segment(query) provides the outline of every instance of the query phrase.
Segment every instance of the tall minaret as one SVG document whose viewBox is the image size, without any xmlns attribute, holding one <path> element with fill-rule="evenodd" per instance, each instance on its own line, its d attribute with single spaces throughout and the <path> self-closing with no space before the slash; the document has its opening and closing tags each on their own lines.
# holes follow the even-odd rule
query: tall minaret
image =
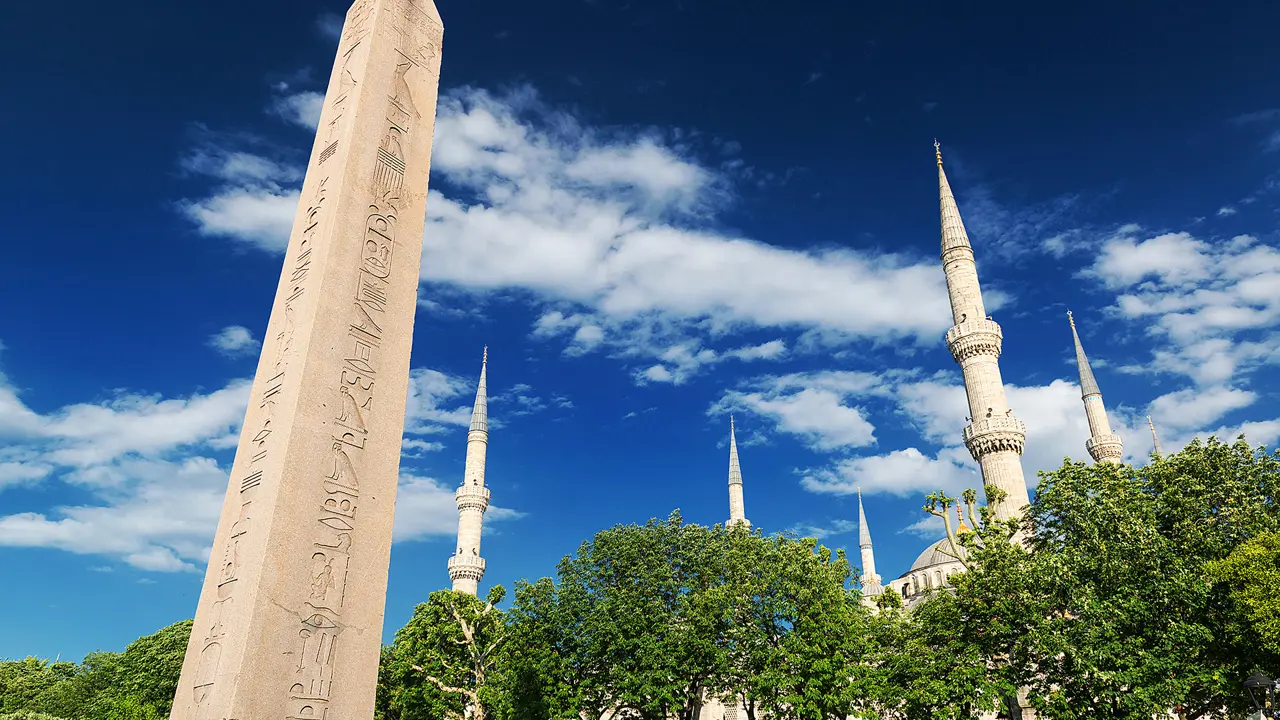
<svg viewBox="0 0 1280 720">
<path fill-rule="evenodd" d="M 730 451 L 728 484 L 729 494 L 730 517 L 725 526 L 741 525 L 746 528 L 750 528 L 750 523 L 745 517 L 743 493 L 743 484 L 736 441 L 735 431 L 733 418 L 731 417 Z"/>
<path fill-rule="evenodd" d="M 487 372 L 487 346 L 484 353 L 476 397 L 468 437 L 463 484 L 456 490 L 455 497 L 459 513 L 457 552 L 448 562 L 448 570 L 453 583 L 453 590 L 478 595 L 478 584 L 485 572 L 485 561 L 479 554 L 481 540 L 483 517 L 490 500 L 490 491 L 484 484 L 488 437 L 486 376 Z"/>
<path fill-rule="evenodd" d="M 964 441 L 971 454 L 980 465 L 984 484 L 1004 490 L 1007 498 L 994 509 L 996 518 L 1007 519 L 1020 516 L 1022 509 L 1030 503 L 1020 458 L 1025 442 L 1025 426 L 1008 407 L 998 363 L 1002 345 L 1002 329 L 985 312 L 972 248 L 943 168 L 939 144 L 935 141 L 941 199 L 941 256 L 955 324 L 946 334 L 947 346 L 962 370 L 972 420 L 963 432 Z"/>
<path fill-rule="evenodd" d="M 872 542 L 859 488 L 857 493 L 858 499 L 859 544 L 861 557 L 863 596 L 867 597 L 882 594 L 881 578 L 876 571 Z"/>
<path fill-rule="evenodd" d="M 1148 421 L 1153 441 L 1153 450 L 1158 459 L 1164 455 L 1151 417 L 1147 416 Z"/>
<path fill-rule="evenodd" d="M 1112 432 L 1102 399 L 1102 395 L 1082 346 L 1072 314 L 1069 310 L 1067 314 L 1071 326 L 1083 400 L 1090 431 L 1090 437 L 1086 442 L 1086 449 L 1096 462 L 1119 463 L 1123 453 L 1121 438 Z"/>
</svg>

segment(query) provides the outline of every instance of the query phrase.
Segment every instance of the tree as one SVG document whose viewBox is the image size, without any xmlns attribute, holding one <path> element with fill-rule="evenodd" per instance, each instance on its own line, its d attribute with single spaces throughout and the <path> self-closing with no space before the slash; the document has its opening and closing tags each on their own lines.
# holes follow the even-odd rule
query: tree
<svg viewBox="0 0 1280 720">
<path fill-rule="evenodd" d="M 508 635 L 504 615 L 496 606 L 506 596 L 502 586 L 494 586 L 485 603 L 466 593 L 438 591 L 430 595 L 427 602 L 418 605 L 408 623 L 398 631 L 391 647 L 384 653 L 381 671 L 383 714 L 387 720 L 419 720 L 442 718 L 486 720 L 490 708 L 498 698 L 492 678 L 499 652 Z"/>
<path fill-rule="evenodd" d="M 1043 476 L 1023 529 L 1029 554 L 1016 545 L 984 541 L 968 561 L 970 570 L 954 580 L 962 639 L 981 649 L 995 684 L 1030 685 L 1030 698 L 1045 718 L 1149 718 L 1172 711 L 1185 720 L 1245 709 L 1240 683 L 1253 666 L 1277 661 L 1234 633 L 1227 588 L 1213 585 L 1210 567 L 1250 538 L 1278 527 L 1275 499 L 1280 488 L 1280 461 L 1240 441 L 1230 446 L 1210 439 L 1137 470 L 1127 465 L 1069 463 Z"/>
<path fill-rule="evenodd" d="M 1267 532 L 1243 543 L 1224 559 L 1210 563 L 1209 571 L 1216 583 L 1226 588 L 1238 618 L 1233 626 L 1240 635 L 1245 637 L 1254 636 L 1268 652 L 1280 656 L 1280 532 Z"/>
<path fill-rule="evenodd" d="M 566 668 L 582 674 L 561 678 L 586 713 L 599 712 L 645 720 L 697 720 L 707 689 L 723 671 L 725 655 L 717 642 L 728 619 L 716 608 L 712 594 L 722 575 L 717 550 L 721 548 L 725 529 L 686 525 L 677 511 L 664 521 L 650 520 L 645 526 L 621 525 L 601 532 L 558 565 L 559 584 L 556 595 L 560 608 L 556 616 L 570 639 L 566 648 L 572 657 Z"/>
<path fill-rule="evenodd" d="M 189 618 L 170 625 L 151 635 L 141 637 L 128 645 L 118 659 L 114 681 L 119 693 L 134 699 L 143 705 L 151 706 L 159 716 L 168 716 L 174 699 L 193 623 Z"/>
<path fill-rule="evenodd" d="M 718 603 L 730 613 L 723 643 L 727 653 L 724 671 L 712 689 L 745 709 L 749 720 L 755 720 L 761 714 L 770 718 L 845 718 L 855 704 L 865 675 L 869 613 L 860 603 L 860 595 L 851 589 L 854 573 L 842 551 L 833 553 L 810 539 L 800 540 L 782 536 L 765 537 L 736 528 L 726 535 L 724 599 Z"/>
</svg>

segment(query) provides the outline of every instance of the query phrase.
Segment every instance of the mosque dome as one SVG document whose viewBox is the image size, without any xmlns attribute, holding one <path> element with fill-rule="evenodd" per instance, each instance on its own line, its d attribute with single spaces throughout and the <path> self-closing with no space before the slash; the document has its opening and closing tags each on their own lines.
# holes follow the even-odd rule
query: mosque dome
<svg viewBox="0 0 1280 720">
<path fill-rule="evenodd" d="M 939 565 L 955 563 L 959 562 L 955 556 L 966 557 L 967 553 L 964 548 L 960 548 L 958 553 L 953 551 L 950 539 L 944 538 L 926 548 L 917 558 L 910 568 L 909 573 Z"/>
</svg>

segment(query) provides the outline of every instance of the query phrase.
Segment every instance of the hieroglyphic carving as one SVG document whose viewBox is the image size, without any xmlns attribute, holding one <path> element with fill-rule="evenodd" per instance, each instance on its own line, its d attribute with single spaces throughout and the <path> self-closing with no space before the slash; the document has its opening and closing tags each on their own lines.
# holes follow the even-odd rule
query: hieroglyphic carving
<svg viewBox="0 0 1280 720">
<path fill-rule="evenodd" d="M 391 89 L 386 101 L 386 131 L 372 154 L 375 169 L 363 236 L 351 255 L 358 268 L 349 314 L 347 344 L 335 373 L 332 425 L 331 463 L 329 471 L 316 478 L 322 490 L 309 558 L 309 585 L 303 591 L 294 651 L 297 661 L 288 692 L 288 720 L 327 717 L 341 633 L 351 550 L 358 538 L 357 517 L 361 496 L 360 473 L 375 411 L 375 399 L 385 316 L 390 301 L 398 217 L 407 162 L 405 142 L 420 117 L 407 75 L 421 68 L 421 63 L 403 51 L 424 46 L 422 28 L 435 22 L 412 3 L 401 4 L 401 43 Z"/>
<path fill-rule="evenodd" d="M 433 76 L 437 76 L 437 67 L 443 33 L 443 27 L 413 0 L 400 0 L 400 16 L 404 21 L 396 27 L 402 35 L 401 49 L 404 55 Z"/>
<path fill-rule="evenodd" d="M 319 180 L 306 214 L 306 224 L 296 245 L 291 248 L 292 260 L 287 264 L 289 291 L 285 296 L 279 327 L 274 339 L 273 363 L 269 368 L 274 374 L 262 384 L 258 400 L 260 423 L 246 447 L 252 454 L 239 484 L 241 504 L 239 516 L 232 527 L 223 550 L 213 620 L 203 640 L 203 648 L 194 692 L 200 718 L 208 710 L 200 707 L 208 697 L 216 681 L 218 667 L 221 657 L 221 641 L 226 632 L 224 621 L 225 611 L 234 601 L 236 584 L 242 569 L 243 549 L 251 529 L 251 508 L 264 482 L 264 468 L 269 454 L 276 416 L 276 404 L 280 401 L 289 376 L 288 369 L 295 352 L 294 342 L 297 318 L 297 304 L 304 296 L 325 201 L 328 178 Z"/>
</svg>

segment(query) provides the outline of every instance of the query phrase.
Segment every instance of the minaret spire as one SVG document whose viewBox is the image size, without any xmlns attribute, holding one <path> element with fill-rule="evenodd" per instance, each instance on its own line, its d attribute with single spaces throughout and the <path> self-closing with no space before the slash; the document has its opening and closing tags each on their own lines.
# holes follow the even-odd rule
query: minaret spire
<svg viewBox="0 0 1280 720">
<path fill-rule="evenodd" d="M 485 471 L 488 437 L 487 391 L 487 346 L 483 355 L 482 364 L 468 437 L 463 483 L 456 491 L 455 498 L 459 513 L 457 553 L 448 560 L 448 570 L 453 583 L 453 590 L 478 595 L 478 584 L 485 572 L 485 561 L 479 554 L 483 520 L 490 498 L 490 491 L 485 485 Z"/>
<path fill-rule="evenodd" d="M 880 575 L 876 571 L 871 537 L 863 506 L 860 488 L 857 489 L 858 503 L 859 542 L 862 570 L 863 597 L 878 595 L 883 591 Z"/>
<path fill-rule="evenodd" d="M 963 431 L 964 443 L 980 466 L 984 484 L 1004 491 L 1006 498 L 994 508 L 997 519 L 1016 518 L 1030 502 L 1020 459 L 1025 443 L 1025 427 L 1008 406 L 998 363 L 1003 339 L 1001 327 L 986 315 L 972 247 L 943 167 L 940 146 L 935 139 L 940 193 L 941 232 L 941 257 L 955 325 L 945 334 L 948 348 L 961 368 L 972 421 Z"/>
<path fill-rule="evenodd" d="M 1153 441 L 1153 450 L 1157 458 L 1163 457 L 1163 453 L 1151 416 L 1147 416 L 1148 421 Z"/>
<path fill-rule="evenodd" d="M 731 415 L 730 450 L 728 486 L 729 494 L 730 518 L 726 524 L 727 526 L 740 525 L 749 529 L 750 523 L 745 517 L 742 477 L 736 441 L 734 420 Z"/>
<path fill-rule="evenodd" d="M 1067 314 L 1072 331 L 1083 402 L 1090 430 L 1090 437 L 1086 442 L 1086 448 L 1092 458 L 1097 462 L 1118 463 L 1123 455 L 1122 439 L 1112 432 L 1103 401 L 1101 392 L 1093 373 L 1081 342 L 1072 313 L 1068 310 Z"/>
</svg>

